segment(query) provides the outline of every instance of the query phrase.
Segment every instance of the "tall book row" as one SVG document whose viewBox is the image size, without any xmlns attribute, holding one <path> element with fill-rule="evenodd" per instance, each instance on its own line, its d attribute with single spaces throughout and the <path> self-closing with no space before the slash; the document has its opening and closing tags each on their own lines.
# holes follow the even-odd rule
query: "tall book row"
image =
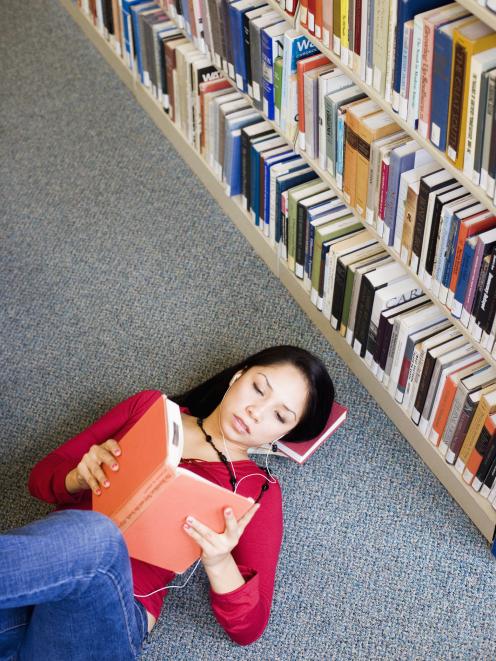
<svg viewBox="0 0 496 661">
<path fill-rule="evenodd" d="M 135 0 L 77 0 L 78 5 L 144 88 L 166 114 L 233 199 L 301 285 L 315 309 L 355 355 L 375 383 L 393 402 L 473 498 L 492 504 L 492 529 L 496 520 L 496 369 L 491 353 L 496 356 L 496 218 L 400 126 L 307 39 L 281 18 L 281 13 L 261 0 L 238 0 L 232 3 L 191 1 L 154 3 Z"/>
</svg>

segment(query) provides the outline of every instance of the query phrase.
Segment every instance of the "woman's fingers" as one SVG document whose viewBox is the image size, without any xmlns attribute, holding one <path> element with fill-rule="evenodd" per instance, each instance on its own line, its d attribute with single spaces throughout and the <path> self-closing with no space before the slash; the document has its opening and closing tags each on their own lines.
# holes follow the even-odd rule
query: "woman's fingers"
<svg viewBox="0 0 496 661">
<path fill-rule="evenodd" d="M 104 443 L 103 443 L 101 447 L 105 448 L 111 452 L 115 457 L 117 457 L 121 455 L 121 449 L 118 442 L 113 439 L 109 439 Z"/>
<path fill-rule="evenodd" d="M 239 531 L 240 536 L 244 531 L 246 527 L 250 522 L 260 507 L 260 503 L 254 503 L 250 509 L 239 519 L 238 523 Z"/>
</svg>

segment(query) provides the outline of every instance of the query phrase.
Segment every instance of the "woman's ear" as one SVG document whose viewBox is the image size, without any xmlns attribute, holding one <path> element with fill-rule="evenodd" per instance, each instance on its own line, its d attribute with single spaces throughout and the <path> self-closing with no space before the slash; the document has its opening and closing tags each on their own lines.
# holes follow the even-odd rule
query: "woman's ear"
<svg viewBox="0 0 496 661">
<path fill-rule="evenodd" d="M 234 374 L 229 383 L 229 386 L 232 386 L 242 375 L 244 371 L 245 370 L 240 370 Z"/>
</svg>

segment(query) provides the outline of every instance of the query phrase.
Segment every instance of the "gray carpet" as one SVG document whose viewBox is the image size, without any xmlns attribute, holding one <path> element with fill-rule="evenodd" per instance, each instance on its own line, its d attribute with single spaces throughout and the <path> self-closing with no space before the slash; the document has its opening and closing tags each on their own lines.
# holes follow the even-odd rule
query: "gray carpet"
<svg viewBox="0 0 496 661">
<path fill-rule="evenodd" d="M 147 661 L 167 659 L 341 659 L 489 659 L 495 657 L 496 631 L 494 612 L 496 564 L 483 537 L 397 431 L 216 204 L 59 4 L 47 0 L 1 1 L 0 133 L 1 433 L 0 443 L 1 529 L 20 525 L 47 512 L 49 507 L 30 498 L 25 483 L 32 464 L 123 398 L 145 387 L 178 392 L 249 353 L 277 343 L 295 343 L 321 355 L 334 377 L 338 399 L 350 409 L 348 423 L 303 467 L 275 457 L 270 464 L 282 483 L 285 501 L 285 532 L 270 623 L 261 640 L 244 649 L 230 642 L 209 611 L 206 576 L 198 570 L 186 588 L 170 594 L 143 658 Z"/>
</svg>

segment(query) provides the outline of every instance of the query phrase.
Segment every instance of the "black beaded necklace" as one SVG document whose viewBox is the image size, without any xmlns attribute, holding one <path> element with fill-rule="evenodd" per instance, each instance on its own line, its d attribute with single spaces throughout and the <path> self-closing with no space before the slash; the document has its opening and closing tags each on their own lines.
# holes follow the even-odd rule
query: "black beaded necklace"
<svg viewBox="0 0 496 661">
<path fill-rule="evenodd" d="M 234 493 L 236 489 L 237 483 L 235 476 L 233 472 L 230 464 L 227 458 L 214 444 L 211 437 L 205 430 L 203 426 L 203 419 L 199 417 L 197 419 L 197 423 L 199 427 L 203 433 L 207 442 L 211 445 L 216 452 L 221 462 L 225 465 L 228 470 L 230 477 L 230 483 Z M 265 491 L 269 488 L 269 482 L 264 482 L 259 495 L 255 502 L 256 503 L 258 502 Z M 265 472 L 269 475 L 267 468 L 261 467 Z"/>
</svg>

